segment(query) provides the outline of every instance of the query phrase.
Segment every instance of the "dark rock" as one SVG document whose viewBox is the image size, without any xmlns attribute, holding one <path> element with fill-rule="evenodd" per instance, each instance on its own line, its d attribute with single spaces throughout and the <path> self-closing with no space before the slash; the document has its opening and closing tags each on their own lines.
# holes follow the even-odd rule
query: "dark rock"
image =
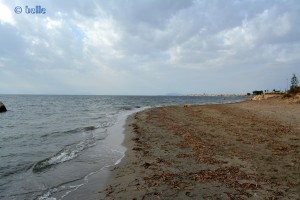
<svg viewBox="0 0 300 200">
<path fill-rule="evenodd" d="M 7 110 L 4 104 L 0 101 L 0 114 L 2 112 L 6 112 Z"/>
</svg>

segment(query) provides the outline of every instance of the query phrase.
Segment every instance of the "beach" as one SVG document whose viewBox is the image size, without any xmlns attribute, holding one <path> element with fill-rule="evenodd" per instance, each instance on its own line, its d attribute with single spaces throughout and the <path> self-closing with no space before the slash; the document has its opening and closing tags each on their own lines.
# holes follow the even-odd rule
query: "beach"
<svg viewBox="0 0 300 200">
<path fill-rule="evenodd" d="M 237 199 L 300 199 L 300 105 L 296 103 L 289 103 L 278 98 L 272 98 L 267 100 L 257 101 L 250 101 L 228 104 L 172 106 L 153 108 L 133 114 L 127 120 L 125 127 L 125 136 L 124 145 L 127 149 L 125 156 L 119 164 L 111 168 L 111 174 L 106 187 L 100 192 L 104 199 Z"/>
<path fill-rule="evenodd" d="M 16 200 L 33 199 L 47 200 L 62 199 L 66 200 L 83 199 L 88 200 L 100 199 L 98 191 L 105 186 L 107 177 L 111 174 L 110 169 L 118 163 L 124 156 L 126 149 L 122 144 L 124 140 L 124 127 L 127 117 L 133 113 L 153 107 L 176 105 L 182 105 L 188 102 L 195 105 L 224 103 L 244 101 L 242 97 L 209 97 L 173 96 L 114 96 L 80 95 L 0 95 L 0 100 L 4 102 L 8 111 L 0 114 L 0 190 L 0 200 Z"/>
</svg>

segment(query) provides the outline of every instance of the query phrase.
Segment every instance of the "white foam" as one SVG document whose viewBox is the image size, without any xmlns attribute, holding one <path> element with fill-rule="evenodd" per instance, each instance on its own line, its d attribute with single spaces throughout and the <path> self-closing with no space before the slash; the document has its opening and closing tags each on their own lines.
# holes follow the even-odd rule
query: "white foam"
<svg viewBox="0 0 300 200">
<path fill-rule="evenodd" d="M 72 144 L 74 145 L 67 146 L 62 150 L 53 156 L 44 160 L 38 162 L 34 167 L 33 171 L 40 171 L 52 165 L 54 165 L 62 163 L 73 159 L 77 157 L 82 150 L 83 152 L 83 150 L 93 146 L 96 144 L 95 138 L 90 138 L 92 139 L 87 139 L 77 144 Z"/>
<path fill-rule="evenodd" d="M 52 197 L 51 196 L 52 192 L 50 192 L 54 190 L 51 190 L 49 191 L 37 199 L 40 200 L 58 200 L 56 198 Z"/>
</svg>

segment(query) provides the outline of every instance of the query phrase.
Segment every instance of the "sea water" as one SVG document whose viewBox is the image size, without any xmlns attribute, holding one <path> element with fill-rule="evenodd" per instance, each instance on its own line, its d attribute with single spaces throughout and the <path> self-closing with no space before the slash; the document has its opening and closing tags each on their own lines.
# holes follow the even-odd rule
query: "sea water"
<svg viewBox="0 0 300 200">
<path fill-rule="evenodd" d="M 170 96 L 98 96 L 30 95 L 0 95 L 0 100 L 6 105 L 8 112 L 0 113 L 0 199 L 15 200 L 31 199 L 46 200 L 65 199 L 80 188 L 87 184 L 94 176 L 106 167 L 116 164 L 124 155 L 124 149 L 115 146 L 108 140 L 114 140 L 109 137 L 113 130 L 121 130 L 113 128 L 120 117 L 148 107 L 154 107 L 168 105 L 225 103 L 245 100 L 239 97 L 210 97 Z M 113 138 L 122 138 L 122 131 L 117 132 Z"/>
</svg>

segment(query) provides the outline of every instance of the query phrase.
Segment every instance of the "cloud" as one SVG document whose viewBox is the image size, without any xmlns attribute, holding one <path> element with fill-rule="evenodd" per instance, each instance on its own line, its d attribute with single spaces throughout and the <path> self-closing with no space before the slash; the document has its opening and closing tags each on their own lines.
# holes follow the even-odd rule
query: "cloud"
<svg viewBox="0 0 300 200">
<path fill-rule="evenodd" d="M 15 21 L 12 15 L 12 13 L 10 9 L 4 4 L 0 1 L 0 24 L 5 24 L 7 23 L 11 25 L 15 25 Z"/>
<path fill-rule="evenodd" d="M 0 93 L 45 93 L 98 94 L 163 94 L 171 92 L 188 93 L 246 92 L 259 87 L 270 89 L 277 86 L 279 81 L 284 80 L 282 85 L 285 85 L 285 80 L 293 73 L 297 73 L 297 67 L 300 63 L 300 28 L 297 21 L 300 17 L 300 3 L 296 1 L 271 0 L 257 1 L 253 0 L 241 1 L 172 0 L 158 1 L 154 0 L 144 1 L 131 0 L 125 1 L 90 1 L 86 2 L 75 0 L 71 2 L 65 1 L 15 1 L 1 0 L 0 5 L 0 29 L 1 33 L 0 44 L 0 71 L 8 78 L 0 79 Z M 18 15 L 14 13 L 15 6 L 34 6 L 38 4 L 48 9 L 45 15 L 28 15 L 24 13 Z M 260 77 L 261 83 L 253 82 L 251 77 Z M 234 80 L 241 82 L 237 84 Z"/>
</svg>

